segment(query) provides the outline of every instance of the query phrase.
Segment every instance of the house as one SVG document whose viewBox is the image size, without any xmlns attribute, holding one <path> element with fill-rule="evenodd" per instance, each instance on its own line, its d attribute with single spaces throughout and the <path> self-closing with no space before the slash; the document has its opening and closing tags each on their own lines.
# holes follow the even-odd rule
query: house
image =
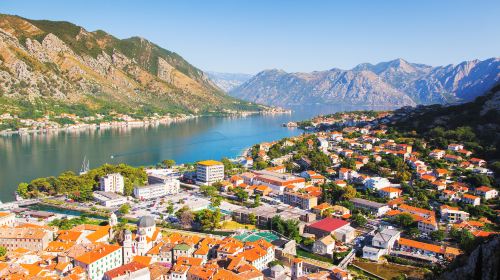
<svg viewBox="0 0 500 280">
<path fill-rule="evenodd" d="M 460 198 L 457 193 L 457 192 L 450 190 L 443 190 L 439 198 L 442 200 L 449 201 L 456 201 L 460 199 Z"/>
<path fill-rule="evenodd" d="M 269 195 L 272 191 L 273 190 L 269 187 L 264 185 L 259 185 L 255 187 L 254 192 L 255 193 L 260 195 L 265 196 Z"/>
<path fill-rule="evenodd" d="M 401 196 L 402 192 L 402 190 L 398 188 L 390 187 L 386 187 L 379 190 L 379 195 L 386 198 L 393 199 L 398 197 Z"/>
<path fill-rule="evenodd" d="M 150 272 L 148 266 L 134 261 L 134 262 L 129 263 L 113 269 L 106 272 L 104 274 L 103 280 L 149 280 L 151 277 Z"/>
<path fill-rule="evenodd" d="M 429 156 L 436 159 L 440 159 L 447 153 L 443 150 L 436 149 L 434 150 L 433 151 L 429 153 Z"/>
<path fill-rule="evenodd" d="M 449 144 L 447 148 L 448 150 L 453 151 L 458 151 L 464 149 L 464 146 L 461 144 Z"/>
<path fill-rule="evenodd" d="M 325 202 L 315 206 L 311 209 L 313 213 L 314 213 L 319 216 L 323 216 L 325 213 L 326 212 L 330 210 L 328 209 L 332 209 L 332 205 L 331 205 L 328 203 Z"/>
<path fill-rule="evenodd" d="M 339 172 L 338 176 L 340 180 L 344 180 L 348 181 L 356 177 L 357 177 L 357 172 L 351 169 L 345 168 L 340 168 L 338 174 Z"/>
<path fill-rule="evenodd" d="M 411 254 L 397 254 L 403 257 L 409 255 L 413 258 L 421 258 L 427 260 L 431 257 L 438 258 L 436 257 L 443 256 L 448 259 L 452 259 L 457 256 L 461 253 L 458 249 L 451 247 L 444 247 L 432 244 L 426 243 L 404 238 L 400 238 L 396 246 L 399 251 L 412 252 Z"/>
<path fill-rule="evenodd" d="M 350 200 L 353 204 L 355 208 L 362 209 L 368 211 L 373 214 L 377 216 L 381 216 L 385 214 L 386 212 L 390 210 L 390 208 L 385 204 L 380 203 L 372 201 L 359 198 L 354 198 Z"/>
<path fill-rule="evenodd" d="M 307 225 L 304 231 L 311 234 L 315 234 L 316 238 L 321 238 L 328 235 L 333 235 L 336 239 L 345 243 L 349 242 L 353 240 L 355 236 L 355 230 L 351 227 L 349 223 L 343 220 L 329 217 L 321 220 L 317 222 Z"/>
<path fill-rule="evenodd" d="M 74 264 L 84 269 L 88 275 L 89 279 L 95 280 L 102 279 L 105 273 L 106 272 L 115 268 L 122 266 L 123 262 L 122 255 L 122 247 L 118 245 L 112 245 L 100 243 L 93 250 L 89 251 L 84 254 L 79 256 L 74 259 Z"/>
<path fill-rule="evenodd" d="M 318 197 L 307 193 L 299 192 L 294 191 L 287 188 L 284 192 L 283 195 L 283 203 L 301 208 L 301 209 L 308 210 L 316 206 L 317 205 Z"/>
<path fill-rule="evenodd" d="M 449 178 L 449 174 L 448 170 L 442 168 L 439 168 L 435 169 L 433 173 L 435 177 L 440 178 L 448 179 Z"/>
<path fill-rule="evenodd" d="M 495 189 L 485 186 L 483 186 L 476 188 L 474 192 L 476 193 L 475 194 L 480 196 L 487 200 L 495 198 L 498 196 L 498 191 Z"/>
<path fill-rule="evenodd" d="M 452 207 L 447 205 L 443 205 L 440 207 L 441 219 L 441 220 L 445 222 L 454 224 L 455 223 L 465 221 L 469 219 L 469 213 L 462 211 L 457 207 Z"/>
<path fill-rule="evenodd" d="M 365 181 L 364 187 L 367 189 L 379 190 L 386 187 L 390 186 L 391 184 L 387 178 L 381 177 L 372 177 Z"/>
<path fill-rule="evenodd" d="M 335 239 L 330 235 L 328 235 L 316 240 L 313 244 L 313 245 L 312 249 L 315 254 L 326 255 L 332 255 L 334 251 L 335 247 Z"/>
<path fill-rule="evenodd" d="M 363 247 L 363 258 L 369 259 L 374 261 L 378 261 L 382 255 L 390 254 L 391 251 L 395 244 L 400 238 L 400 232 L 396 230 L 392 229 L 384 229 L 381 231 L 376 233 L 373 237 L 371 242 L 371 246 L 368 245 Z"/>
<path fill-rule="evenodd" d="M 418 220 L 418 229 L 422 232 L 428 234 L 439 229 L 438 226 L 438 225 L 434 216 L 431 217 Z"/>
<path fill-rule="evenodd" d="M 464 194 L 462 197 L 461 201 L 467 204 L 470 204 L 474 206 L 480 205 L 480 198 L 476 196 L 468 194 Z"/>
<path fill-rule="evenodd" d="M 476 158 L 471 158 L 469 161 L 473 164 L 477 166 L 483 167 L 482 166 L 486 165 L 486 161 L 482 159 Z"/>
<path fill-rule="evenodd" d="M 0 212 L 0 226 L 12 227 L 15 226 L 15 214 L 10 212 Z"/>
<path fill-rule="evenodd" d="M 287 186 L 293 186 L 299 188 L 303 188 L 305 185 L 305 179 L 300 177 L 295 176 L 291 174 L 285 173 L 285 174 L 264 170 L 254 171 L 252 172 L 256 175 L 253 179 L 253 185 L 264 185 L 270 187 L 274 193 L 282 194 L 284 190 Z"/>
<path fill-rule="evenodd" d="M 462 157 L 454 155 L 448 154 L 447 153 L 444 157 L 445 160 L 451 162 L 460 162 L 462 159 Z"/>
</svg>

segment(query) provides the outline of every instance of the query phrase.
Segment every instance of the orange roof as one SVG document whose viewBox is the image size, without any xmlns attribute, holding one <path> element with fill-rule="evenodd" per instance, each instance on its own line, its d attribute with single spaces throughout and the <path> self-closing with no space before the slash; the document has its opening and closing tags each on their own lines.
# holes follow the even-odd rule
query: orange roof
<svg viewBox="0 0 500 280">
<path fill-rule="evenodd" d="M 75 258 L 75 260 L 85 264 L 90 264 L 116 251 L 117 250 L 121 250 L 121 246 L 117 245 L 113 245 L 100 243 L 96 248 L 86 253 Z"/>
<path fill-rule="evenodd" d="M 386 215 L 389 216 L 394 216 L 402 213 L 401 211 L 397 210 L 388 210 L 390 211 L 386 212 Z"/>
<path fill-rule="evenodd" d="M 37 276 L 42 270 L 42 268 L 37 264 L 20 264 L 21 267 L 27 270 L 29 276 Z"/>
<path fill-rule="evenodd" d="M 206 161 L 201 161 L 197 163 L 199 165 L 208 166 L 223 165 L 223 163 L 218 161 L 212 160 L 204 160 Z"/>
<path fill-rule="evenodd" d="M 381 191 L 388 193 L 402 193 L 402 190 L 398 188 L 390 187 L 384 187 L 386 188 L 382 188 Z"/>
<path fill-rule="evenodd" d="M 45 251 L 50 252 L 64 252 L 68 250 L 76 244 L 77 243 L 71 242 L 52 241 L 50 241 Z"/>
<path fill-rule="evenodd" d="M 238 276 L 238 275 L 231 271 L 223 269 L 220 269 L 213 275 L 212 280 L 242 280 L 245 279 Z"/>
<path fill-rule="evenodd" d="M 313 207 L 313 209 L 320 210 L 320 211 L 333 207 L 330 204 L 325 202 L 326 203 L 322 203 Z"/>
<path fill-rule="evenodd" d="M 108 275 L 108 279 L 111 279 L 126 275 L 130 273 L 130 272 L 134 272 L 149 267 L 141 263 L 134 261 L 131 262 L 115 268 L 104 273 L 107 277 Z"/>
<path fill-rule="evenodd" d="M 81 237 L 83 233 L 78 231 L 68 230 L 60 230 L 57 239 L 58 240 L 66 242 L 70 241 L 71 242 L 75 242 Z"/>
<path fill-rule="evenodd" d="M 13 214 L 9 212 L 0 212 L 0 218 L 3 217 Z"/>
<path fill-rule="evenodd" d="M 203 261 L 203 259 L 201 258 L 188 257 L 184 256 L 181 256 L 177 258 L 177 264 L 179 264 L 187 266 L 198 266 L 202 265 Z"/>
<path fill-rule="evenodd" d="M 414 212 L 430 216 L 434 216 L 435 215 L 434 211 L 421 208 L 415 207 L 405 204 L 401 204 L 400 206 L 399 204 L 399 209 L 406 212 Z"/>
<path fill-rule="evenodd" d="M 464 194 L 463 197 L 469 199 L 476 200 L 474 199 L 479 199 L 479 197 L 472 195 L 468 194 Z"/>
<path fill-rule="evenodd" d="M 425 243 L 409 239 L 404 238 L 400 238 L 398 242 L 399 245 L 404 246 L 420 249 L 436 253 L 444 253 L 442 248 L 439 246 L 427 243 Z"/>
<path fill-rule="evenodd" d="M 487 192 L 492 190 L 492 188 L 485 186 L 481 186 L 477 188 L 474 190 L 481 192 Z"/>
<path fill-rule="evenodd" d="M 152 258 L 153 257 L 147 256 L 134 256 L 132 260 L 134 262 L 140 263 L 141 264 L 145 266 L 149 266 L 151 264 Z"/>
</svg>

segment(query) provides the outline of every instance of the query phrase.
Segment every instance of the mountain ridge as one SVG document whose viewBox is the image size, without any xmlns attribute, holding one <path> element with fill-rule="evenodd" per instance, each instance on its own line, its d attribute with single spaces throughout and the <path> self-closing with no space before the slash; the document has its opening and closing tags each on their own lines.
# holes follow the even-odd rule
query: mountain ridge
<svg viewBox="0 0 500 280">
<path fill-rule="evenodd" d="M 375 64 L 367 63 L 361 63 L 349 70 L 334 68 L 329 70 L 309 72 L 294 72 L 290 73 L 277 69 L 268 69 L 260 72 L 246 82 L 230 91 L 231 96 L 264 104 L 282 106 L 320 102 L 328 104 L 375 105 L 413 106 L 419 104 L 452 103 L 472 100 L 488 89 L 500 80 L 500 58 L 492 58 L 481 61 L 475 60 L 435 67 L 423 64 L 409 62 L 403 59 L 400 58 Z"/>
<path fill-rule="evenodd" d="M 88 31 L 82 27 L 65 21 L 33 20 L 11 15 L 0 14 L 0 105 L 0 111 L 21 114 L 25 111 L 19 103 L 28 101 L 32 104 L 39 104 L 48 110 L 66 104 L 73 106 L 86 106 L 91 111 L 141 112 L 141 114 L 192 113 L 216 112 L 246 110 L 259 110 L 264 107 L 230 97 L 213 83 L 203 71 L 192 65 L 176 53 L 165 49 L 139 36 L 120 39 L 102 30 Z"/>
</svg>

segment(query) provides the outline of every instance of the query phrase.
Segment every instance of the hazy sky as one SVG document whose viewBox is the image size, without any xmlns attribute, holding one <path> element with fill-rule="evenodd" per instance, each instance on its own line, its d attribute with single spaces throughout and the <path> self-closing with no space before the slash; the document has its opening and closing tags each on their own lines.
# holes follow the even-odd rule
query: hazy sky
<svg viewBox="0 0 500 280">
<path fill-rule="evenodd" d="M 288 71 L 308 71 L 329 69 L 334 67 L 347 69 L 364 62 L 376 63 L 400 57 L 413 62 L 440 65 L 454 63 L 477 58 L 482 59 L 500 55 L 500 1 L 463 0 L 419 0 L 315 1 L 242 0 L 126 1 L 84 0 L 80 1 L 46 0 L 0 0 L 0 12 L 36 19 L 67 20 L 91 30 L 102 29 L 120 38 L 135 36 L 144 37 L 169 50 L 177 52 L 200 69 L 224 72 L 256 73 L 264 69 L 279 68 Z"/>
</svg>

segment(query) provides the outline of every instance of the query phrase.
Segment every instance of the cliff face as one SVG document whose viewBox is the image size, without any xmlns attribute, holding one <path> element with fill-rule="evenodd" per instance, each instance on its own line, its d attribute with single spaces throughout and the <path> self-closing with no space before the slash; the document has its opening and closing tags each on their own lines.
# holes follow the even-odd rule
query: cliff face
<svg viewBox="0 0 500 280">
<path fill-rule="evenodd" d="M 485 280 L 500 279 L 500 236 L 497 236 L 488 242 L 482 244 L 472 251 L 468 257 L 457 261 L 457 263 L 451 265 L 455 268 L 450 271 L 443 273 L 440 278 L 444 280 L 479 279 Z"/>
<path fill-rule="evenodd" d="M 410 63 L 401 59 L 381 63 L 374 65 L 367 63 L 361 64 L 350 70 L 333 69 L 326 71 L 318 71 L 310 73 L 290 73 L 280 70 L 269 70 L 263 71 L 238 87 L 230 91 L 231 95 L 246 100 L 273 105 L 287 105 L 323 103 L 328 104 L 377 105 L 390 105 L 441 104 L 472 100 L 490 88 L 500 80 L 500 58 L 492 58 L 484 61 L 474 60 L 455 65 L 433 67 L 426 65 Z"/>
<path fill-rule="evenodd" d="M 40 20 L 31 20 L 9 15 L 0 15 L 0 95 L 11 100 L 36 102 L 53 100 L 73 104 L 83 104 L 90 107 L 107 106 L 127 107 L 133 110 L 139 108 L 151 108 L 169 112 L 187 112 L 216 111 L 225 109 L 244 108 L 249 104 L 228 96 L 207 78 L 204 72 L 191 65 L 179 55 L 164 49 L 145 39 L 138 37 L 120 40 L 103 31 L 89 32 L 83 28 L 67 22 L 59 22 Z M 16 113 L 17 108 L 5 108 Z"/>
</svg>

